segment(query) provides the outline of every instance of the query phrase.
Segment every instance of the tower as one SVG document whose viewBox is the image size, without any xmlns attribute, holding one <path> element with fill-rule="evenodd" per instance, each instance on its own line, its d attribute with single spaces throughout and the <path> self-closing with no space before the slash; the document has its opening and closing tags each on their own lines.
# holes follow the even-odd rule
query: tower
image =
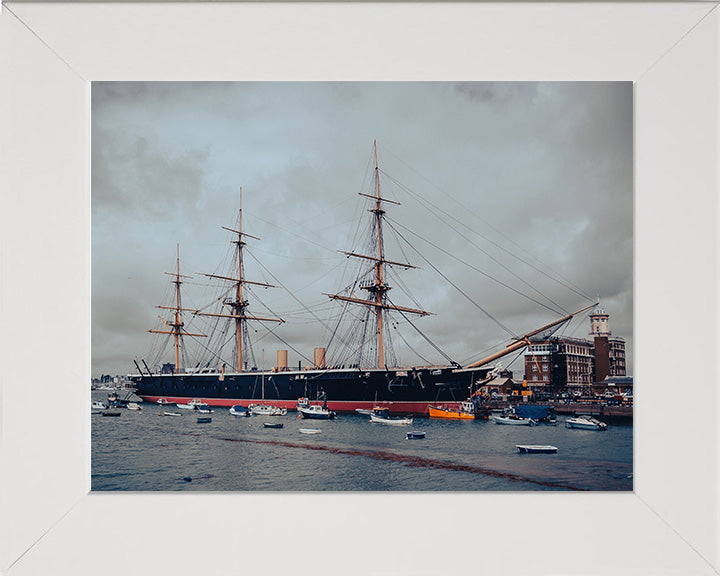
<svg viewBox="0 0 720 576">
<path fill-rule="evenodd" d="M 591 333 L 594 337 L 595 375 L 595 382 L 598 383 L 605 379 L 610 373 L 610 364 L 609 337 L 611 333 L 609 329 L 609 316 L 603 309 L 598 306 L 590 316 L 591 329 Z"/>
<path fill-rule="evenodd" d="M 612 334 L 609 328 L 609 315 L 602 308 L 598 307 L 594 311 L 590 316 L 591 330 L 591 335 L 596 336 L 603 336 L 608 337 Z"/>
</svg>

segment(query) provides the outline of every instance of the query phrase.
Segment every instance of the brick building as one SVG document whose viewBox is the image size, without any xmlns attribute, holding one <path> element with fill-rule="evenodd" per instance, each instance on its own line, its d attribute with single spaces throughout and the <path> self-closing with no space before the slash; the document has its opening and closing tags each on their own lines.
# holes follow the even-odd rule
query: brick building
<svg viewBox="0 0 720 576">
<path fill-rule="evenodd" d="M 524 379 L 528 387 L 535 392 L 581 391 L 593 388 L 607 377 L 626 376 L 625 343 L 623 338 L 613 337 L 609 329 L 609 316 L 602 308 L 597 308 L 590 316 L 592 340 L 563 337 L 555 337 L 540 341 L 533 341 L 530 348 L 524 353 Z"/>
</svg>

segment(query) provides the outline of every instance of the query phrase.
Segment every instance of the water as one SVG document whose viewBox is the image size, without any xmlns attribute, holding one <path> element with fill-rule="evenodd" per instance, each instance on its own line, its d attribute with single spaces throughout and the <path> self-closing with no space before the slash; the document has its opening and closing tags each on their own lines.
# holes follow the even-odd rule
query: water
<svg viewBox="0 0 720 576">
<path fill-rule="evenodd" d="M 344 415 L 330 421 L 300 419 L 293 411 L 282 417 L 234 417 L 224 408 L 214 408 L 211 424 L 196 423 L 198 413 L 184 410 L 178 418 L 157 416 L 165 409 L 153 404 L 142 404 L 142 412 L 120 409 L 121 417 L 113 418 L 92 415 L 92 489 L 131 491 L 498 491 L 567 490 L 632 491 L 632 425 L 610 425 L 605 432 L 565 429 L 563 416 L 558 417 L 558 426 L 539 425 L 534 427 L 498 425 L 491 421 L 447 421 L 416 417 L 412 426 L 392 426 L 370 423 L 368 416 Z M 520 455 L 514 447 L 518 444 L 548 444 L 558 447 L 558 454 Z M 412 429 L 426 432 L 425 440 L 405 440 L 405 434 Z M 263 421 L 283 422 L 284 429 L 264 429 Z M 299 433 L 300 428 L 322 429 L 321 434 L 309 435 Z M 105 400 L 106 394 L 93 392 L 93 399 Z"/>
</svg>

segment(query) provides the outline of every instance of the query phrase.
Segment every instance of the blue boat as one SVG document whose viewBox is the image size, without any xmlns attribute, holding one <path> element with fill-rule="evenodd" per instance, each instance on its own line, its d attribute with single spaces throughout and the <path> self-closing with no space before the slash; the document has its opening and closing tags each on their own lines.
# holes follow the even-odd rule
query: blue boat
<svg viewBox="0 0 720 576">
<path fill-rule="evenodd" d="M 528 405 L 518 405 L 513 409 L 516 415 L 522 418 L 528 418 L 533 420 L 537 423 L 542 423 L 555 425 L 557 422 L 557 417 L 552 406 Z"/>
</svg>

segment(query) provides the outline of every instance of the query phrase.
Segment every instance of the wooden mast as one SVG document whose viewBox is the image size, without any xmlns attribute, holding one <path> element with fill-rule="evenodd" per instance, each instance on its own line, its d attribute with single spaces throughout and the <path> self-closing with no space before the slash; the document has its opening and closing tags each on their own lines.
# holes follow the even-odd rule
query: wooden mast
<svg viewBox="0 0 720 576">
<path fill-rule="evenodd" d="M 181 278 L 192 278 L 189 276 L 179 274 L 180 272 L 179 244 L 177 244 L 176 268 L 176 272 L 172 273 L 164 273 L 175 277 L 171 282 L 175 285 L 175 307 L 161 306 L 157 306 L 158 308 L 172 310 L 174 311 L 174 319 L 168 323 L 160 315 L 159 317 L 162 322 L 168 329 L 167 331 L 153 330 L 147 332 L 156 333 L 169 334 L 174 337 L 175 363 L 175 372 L 181 372 L 180 358 L 181 336 L 184 335 L 202 337 L 206 336 L 202 334 L 191 334 L 183 330 L 184 324 L 181 318 L 181 311 L 187 311 L 198 312 L 194 310 L 185 309 L 181 307 L 181 291 L 180 287 L 182 283 Z"/>
<path fill-rule="evenodd" d="M 379 367 L 385 367 L 384 349 L 383 310 L 381 306 L 383 302 L 385 292 L 389 289 L 384 283 L 384 262 L 382 228 L 381 223 L 384 212 L 381 205 L 379 172 L 376 141 L 374 141 L 375 174 L 376 186 L 376 205 L 374 211 L 376 223 L 377 242 L 378 250 L 378 259 L 375 264 L 375 287 L 377 334 L 378 361 Z"/>
<path fill-rule="evenodd" d="M 385 264 L 397 265 L 406 268 L 416 268 L 405 263 L 391 261 L 385 259 L 382 227 L 382 220 L 385 213 L 382 207 L 382 202 L 388 202 L 392 204 L 400 204 L 397 202 L 383 198 L 380 194 L 380 186 L 379 169 L 376 140 L 374 142 L 375 178 L 375 195 L 360 193 L 360 195 L 375 200 L 375 206 L 371 211 L 374 215 L 375 221 L 374 225 L 377 237 L 377 256 L 372 256 L 342 251 L 346 255 L 374 261 L 374 283 L 360 287 L 371 293 L 371 299 L 365 299 L 335 294 L 324 294 L 333 299 L 361 304 L 375 309 L 377 332 L 378 367 L 385 367 L 384 338 L 384 320 L 383 313 L 386 309 L 422 315 L 429 315 L 430 313 L 422 310 L 386 304 L 386 293 L 392 288 L 385 283 Z"/>
<path fill-rule="evenodd" d="M 243 371 L 243 334 L 246 320 L 254 320 L 276 322 L 283 323 L 282 319 L 249 316 L 245 313 L 249 303 L 244 299 L 243 284 L 249 284 L 266 287 L 274 287 L 274 285 L 246 280 L 243 276 L 243 249 L 245 245 L 243 238 L 248 237 L 258 240 L 260 239 L 242 231 L 242 188 L 240 188 L 240 204 L 237 230 L 225 227 L 221 227 L 237 235 L 237 239 L 233 241 L 237 246 L 237 278 L 212 274 L 202 274 L 205 276 L 218 279 L 231 281 L 235 283 L 235 295 L 234 300 L 227 300 L 222 303 L 229 310 L 230 314 L 195 312 L 199 315 L 217 317 L 231 318 L 235 320 L 235 343 L 236 367 L 238 371 Z"/>
<path fill-rule="evenodd" d="M 243 364 L 242 359 L 243 353 L 242 346 L 243 318 L 247 302 L 243 301 L 243 249 L 244 243 L 242 239 L 242 187 L 240 187 L 239 192 L 238 234 L 236 243 L 238 248 L 238 281 L 236 285 L 236 305 L 235 309 L 238 316 L 235 320 L 236 332 L 237 369 L 241 372 Z"/>
</svg>

